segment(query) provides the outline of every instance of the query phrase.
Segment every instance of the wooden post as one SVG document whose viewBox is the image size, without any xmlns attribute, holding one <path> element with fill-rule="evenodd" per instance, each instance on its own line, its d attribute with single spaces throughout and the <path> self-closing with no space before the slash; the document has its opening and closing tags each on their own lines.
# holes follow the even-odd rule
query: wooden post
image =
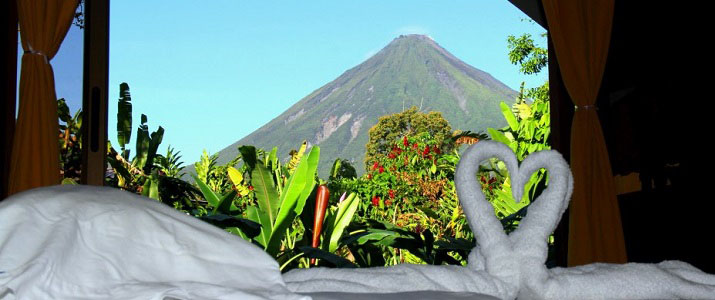
<svg viewBox="0 0 715 300">
<path fill-rule="evenodd" d="M 85 4 L 84 74 L 83 81 L 83 125 L 82 176 L 81 180 L 83 184 L 94 185 L 103 185 L 106 168 L 107 138 L 108 96 L 109 31 L 109 0 L 87 0 Z"/>
<path fill-rule="evenodd" d="M 9 1 L 0 1 L 0 5 L 2 13 L 2 38 L 5 42 L 1 54 L 4 67 L 2 71 L 5 79 L 1 81 L 0 86 L 0 177 L 0 201 L 8 196 L 8 185 L 10 165 L 10 158 L 14 133 L 17 95 L 17 68 L 18 46 L 18 21 L 16 1 L 13 0 Z"/>
</svg>

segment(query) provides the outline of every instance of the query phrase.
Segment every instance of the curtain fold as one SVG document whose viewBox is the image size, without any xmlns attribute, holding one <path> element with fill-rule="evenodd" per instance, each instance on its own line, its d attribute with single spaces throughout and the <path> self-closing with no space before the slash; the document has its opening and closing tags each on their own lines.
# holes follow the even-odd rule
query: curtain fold
<svg viewBox="0 0 715 300">
<path fill-rule="evenodd" d="M 24 52 L 22 56 L 19 93 L 19 107 L 12 149 L 8 191 L 12 194 L 36 187 L 54 185 L 60 182 L 59 148 L 58 139 L 59 130 L 53 69 L 49 62 L 57 52 L 72 22 L 75 10 L 78 4 L 78 0 L 18 0 L 17 5 L 21 39 Z"/>
<path fill-rule="evenodd" d="M 565 86 L 576 107 L 571 132 L 571 166 L 574 177 L 574 191 L 570 207 L 568 257 L 568 265 L 573 266 L 596 262 L 623 263 L 627 261 L 619 207 L 617 201 L 610 162 L 601 126 L 595 106 L 606 63 L 610 41 L 614 6 L 614 0 L 542 0 L 549 28 L 549 32 L 559 64 Z"/>
</svg>

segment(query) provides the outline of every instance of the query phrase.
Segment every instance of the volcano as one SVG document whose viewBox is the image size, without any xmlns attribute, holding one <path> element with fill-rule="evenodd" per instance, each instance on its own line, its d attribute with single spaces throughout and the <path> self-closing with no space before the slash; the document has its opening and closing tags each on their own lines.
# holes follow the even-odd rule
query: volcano
<svg viewBox="0 0 715 300">
<path fill-rule="evenodd" d="M 448 52 L 429 37 L 424 35 L 403 35 L 396 38 L 380 51 L 362 63 L 346 71 L 342 75 L 306 96 L 284 112 L 257 130 L 219 151 L 219 162 L 224 163 L 237 155 L 239 145 L 251 145 L 268 150 L 277 146 L 280 155 L 287 155 L 290 150 L 298 148 L 304 139 L 310 146 L 319 145 L 321 149 L 319 175 L 325 179 L 334 160 L 340 158 L 351 160 L 359 173 L 363 172 L 365 147 L 368 137 L 368 130 L 377 123 L 379 117 L 400 112 L 415 106 L 422 112 L 439 111 L 450 123 L 453 129 L 476 131 L 484 131 L 489 127 L 502 127 L 506 125 L 499 108 L 499 101 L 514 103 L 517 93 L 487 73 L 465 63 Z"/>
</svg>

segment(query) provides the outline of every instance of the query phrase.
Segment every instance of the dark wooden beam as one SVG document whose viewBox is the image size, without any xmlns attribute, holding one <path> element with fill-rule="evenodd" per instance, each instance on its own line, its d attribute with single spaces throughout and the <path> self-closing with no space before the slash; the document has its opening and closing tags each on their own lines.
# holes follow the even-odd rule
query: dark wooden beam
<svg viewBox="0 0 715 300">
<path fill-rule="evenodd" d="M 0 86 L 0 120 L 1 124 L 0 135 L 0 178 L 0 201 L 7 197 L 10 163 L 10 158 L 14 133 L 15 123 L 16 101 L 17 97 L 16 90 L 17 86 L 18 24 L 16 1 L 0 1 L 0 11 L 2 11 L 2 38 L 5 42 L 1 54 L 4 67 L 2 69 L 5 79 L 1 81 Z"/>
<path fill-rule="evenodd" d="M 94 185 L 103 185 L 106 166 L 107 140 L 108 92 L 109 37 L 109 0 L 86 0 L 85 6 L 84 70 L 83 76 L 83 129 L 82 176 L 81 180 L 83 184 Z"/>
<path fill-rule="evenodd" d="M 547 23 L 541 0 L 508 0 L 515 6 L 528 16 L 538 24 L 542 26 L 543 28 L 548 29 Z"/>
</svg>

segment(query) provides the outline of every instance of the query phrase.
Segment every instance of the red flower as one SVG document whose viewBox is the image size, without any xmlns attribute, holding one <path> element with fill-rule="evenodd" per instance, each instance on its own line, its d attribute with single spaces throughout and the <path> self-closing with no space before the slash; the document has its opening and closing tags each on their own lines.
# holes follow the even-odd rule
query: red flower
<svg viewBox="0 0 715 300">
<path fill-rule="evenodd" d="M 252 191 L 254 190 L 254 187 L 251 185 L 250 186 L 249 184 L 248 189 Z"/>
<path fill-rule="evenodd" d="M 376 170 L 378 168 L 379 164 L 377 161 L 375 161 L 372 167 L 372 170 Z"/>
<path fill-rule="evenodd" d="M 419 146 L 417 145 L 419 144 L 415 143 L 413 145 L 413 149 L 417 150 Z"/>
<path fill-rule="evenodd" d="M 385 200 L 385 205 L 387 206 L 391 205 L 392 202 L 389 200 Z"/>
<path fill-rule="evenodd" d="M 392 159 L 396 158 L 396 157 L 395 153 L 390 153 L 388 156 L 388 158 Z"/>
<path fill-rule="evenodd" d="M 426 145 L 423 152 L 423 155 L 425 155 L 429 154 L 430 151 L 429 146 Z"/>
<path fill-rule="evenodd" d="M 409 146 L 409 143 L 406 136 L 403 138 L 403 144 L 405 147 Z"/>
<path fill-rule="evenodd" d="M 394 199 L 395 197 L 395 191 L 391 189 L 387 192 L 389 193 L 389 198 Z"/>
<path fill-rule="evenodd" d="M 367 179 L 370 180 L 372 179 L 372 174 L 367 174 Z"/>
<path fill-rule="evenodd" d="M 378 171 L 379 173 L 383 173 L 384 171 L 384 167 L 383 166 L 379 166 L 379 170 Z"/>
<path fill-rule="evenodd" d="M 441 150 L 436 146 L 434 146 L 433 151 L 438 154 L 441 154 Z"/>
<path fill-rule="evenodd" d="M 372 201 L 372 205 L 374 206 L 378 206 L 380 201 L 380 197 L 376 196 L 373 196 Z"/>
<path fill-rule="evenodd" d="M 490 181 L 489 179 L 488 184 L 492 184 L 492 183 L 496 182 L 496 178 L 490 178 Z"/>
<path fill-rule="evenodd" d="M 480 179 L 480 180 L 482 183 L 486 183 L 486 179 L 485 176 L 481 176 Z"/>
</svg>

